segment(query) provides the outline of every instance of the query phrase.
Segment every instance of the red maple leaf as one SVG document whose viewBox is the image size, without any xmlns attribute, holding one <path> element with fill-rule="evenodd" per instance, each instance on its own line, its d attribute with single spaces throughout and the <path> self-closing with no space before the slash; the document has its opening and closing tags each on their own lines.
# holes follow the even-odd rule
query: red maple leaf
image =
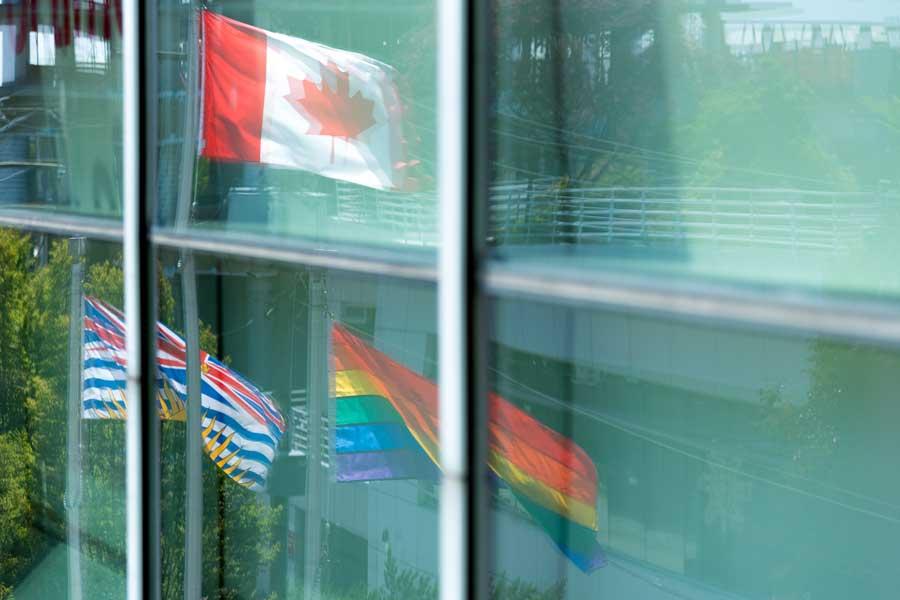
<svg viewBox="0 0 900 600">
<path fill-rule="evenodd" d="M 349 93 L 349 73 L 341 70 L 334 63 L 330 62 L 320 70 L 322 77 L 320 86 L 308 79 L 301 80 L 288 76 L 290 93 L 284 97 L 298 112 L 312 123 L 308 134 L 337 137 L 348 139 L 354 138 L 376 124 L 373 114 L 374 101 L 365 98 L 360 90 L 351 97 Z"/>
</svg>

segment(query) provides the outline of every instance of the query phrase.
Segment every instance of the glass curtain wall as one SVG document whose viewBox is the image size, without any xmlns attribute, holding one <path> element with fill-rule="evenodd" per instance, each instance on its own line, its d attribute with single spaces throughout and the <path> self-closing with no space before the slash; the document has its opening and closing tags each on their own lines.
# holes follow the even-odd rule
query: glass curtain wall
<svg viewBox="0 0 900 600">
<path fill-rule="evenodd" d="M 434 1 L 414 0 L 397 2 L 355 1 L 289 3 L 260 0 L 219 0 L 203 3 L 162 0 L 158 2 L 160 19 L 160 195 L 156 219 L 161 230 L 188 226 L 199 233 L 257 234 L 281 242 L 338 242 L 402 249 L 411 257 L 428 262 L 437 244 L 437 203 L 435 194 L 436 48 Z"/>
<path fill-rule="evenodd" d="M 0 583 L 0 598 L 117 598 L 125 595 L 125 414 L 124 373 L 117 364 L 125 350 L 118 338 L 122 314 L 106 312 L 105 305 L 121 307 L 124 286 L 121 237 L 122 194 L 121 133 L 122 103 L 121 12 L 114 2 L 0 2 L 0 321 Z M 117 408 L 111 412 L 96 410 L 101 401 Z"/>
<path fill-rule="evenodd" d="M 891 598 L 898 580 L 885 557 L 896 553 L 900 487 L 892 472 L 896 340 L 888 333 L 896 317 L 897 280 L 893 262 L 898 201 L 900 42 L 897 6 L 880 1 L 700 2 L 663 1 L 523 2 L 491 2 L 491 176 L 484 209 L 491 263 L 487 266 L 490 355 L 486 363 L 490 471 L 499 477 L 491 493 L 492 593 L 548 598 Z M 543 443 L 532 437 L 530 461 L 512 451 L 504 418 L 510 404 L 552 430 Z M 516 479 L 504 459 L 530 476 Z"/>
<path fill-rule="evenodd" d="M 496 257 L 581 278 L 600 271 L 645 276 L 652 279 L 763 286 L 889 297 L 897 295 L 891 260 L 896 227 L 898 138 L 896 106 L 900 85 L 897 9 L 884 2 L 814 1 L 795 0 L 787 3 L 646 1 L 634 2 L 494 2 L 493 151 L 489 230 Z"/>
<path fill-rule="evenodd" d="M 4 228 L 0 229 L 3 275 L 0 296 L 3 317 L 0 380 L 2 415 L 0 419 L 0 518 L 3 524 L 0 542 L 0 596 L 19 598 L 123 597 L 125 590 L 125 411 L 124 376 L 118 377 L 116 342 L 108 345 L 101 340 L 115 336 L 116 325 L 104 311 L 105 303 L 121 307 L 123 287 L 120 244 L 79 237 L 66 237 Z M 115 413 L 97 410 L 100 402 L 116 407 Z"/>
<path fill-rule="evenodd" d="M 162 594 L 164 598 L 437 598 L 438 537 L 437 321 L 434 270 L 437 246 L 435 4 L 429 1 L 291 3 L 241 0 L 194 3 L 159 1 L 158 200 L 154 220 L 158 275 L 160 383 L 174 410 L 162 420 Z"/>
<path fill-rule="evenodd" d="M 437 346 L 434 284 L 209 254 L 193 255 L 193 277 L 186 277 L 184 254 L 167 249 L 160 253 L 160 317 L 178 338 L 191 342 L 191 326 L 184 316 L 192 312 L 200 349 L 201 409 L 194 452 L 203 452 L 198 477 L 190 472 L 190 387 L 186 402 L 163 421 L 162 532 L 163 597 L 181 598 L 192 584 L 206 597 L 329 598 L 436 597 L 437 553 L 438 468 L 425 450 L 433 447 L 414 418 L 427 417 L 436 407 Z M 256 407 L 272 422 L 265 431 L 247 416 Z M 193 516 L 190 511 L 194 501 L 200 506 Z M 174 390 L 180 383 L 176 374 L 171 383 Z M 258 397 L 258 404 L 238 401 Z"/>
<path fill-rule="evenodd" d="M 52 3 L 27 1 L 3 2 L 0 12 L 0 106 L 3 116 L 0 151 L 0 201 L 5 209 L 26 208 L 44 213 L 74 213 L 97 216 L 114 217 L 122 214 L 121 185 L 121 76 L 121 10 L 118 2 L 93 1 Z"/>
<path fill-rule="evenodd" d="M 154 76 L 147 120 L 157 155 L 139 154 L 157 175 L 143 198 L 151 204 L 147 238 L 125 240 L 151 252 L 153 272 L 139 292 L 152 300 L 155 323 L 143 323 L 142 348 L 154 356 L 143 382 L 160 430 L 158 497 L 147 496 L 147 509 L 160 511 L 160 528 L 135 532 L 159 548 L 161 598 L 379 600 L 436 598 L 444 585 L 475 591 L 465 572 L 440 571 L 441 554 L 469 533 L 487 574 L 484 598 L 893 599 L 899 582 L 890 561 L 899 551 L 900 483 L 892 473 L 900 318 L 894 228 L 900 191 L 900 9 L 891 1 L 523 0 L 459 3 L 470 38 L 454 46 L 434 0 L 298 2 L 157 0 L 142 31 L 158 33 L 136 82 Z M 138 399 L 127 397 L 124 291 L 142 282 L 123 262 L 123 155 L 123 111 L 122 20 L 139 2 L 0 0 L 0 570 L 0 598 L 123 598 L 126 591 L 127 532 L 126 467 L 126 422 Z M 473 395 L 460 399 L 475 418 L 456 441 L 440 438 L 440 327 L 453 312 L 436 299 L 453 274 L 439 266 L 441 146 L 438 84 L 453 78 L 437 66 L 441 44 L 463 55 L 487 48 L 468 66 L 463 147 L 451 149 L 470 169 L 460 184 L 468 196 L 441 200 L 466 206 L 481 237 L 467 231 L 471 288 L 464 295 L 467 372 L 442 374 Z M 478 458 L 460 489 L 470 503 L 486 498 L 486 510 L 441 530 L 442 441 Z"/>
</svg>

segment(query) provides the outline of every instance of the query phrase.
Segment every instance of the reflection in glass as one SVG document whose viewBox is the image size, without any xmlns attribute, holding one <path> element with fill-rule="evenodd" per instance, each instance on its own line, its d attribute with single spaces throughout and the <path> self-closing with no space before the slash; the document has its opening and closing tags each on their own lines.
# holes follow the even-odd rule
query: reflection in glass
<svg viewBox="0 0 900 600">
<path fill-rule="evenodd" d="M 372 347 L 342 326 L 335 325 L 333 331 L 335 366 L 334 394 L 337 400 L 335 437 L 338 480 L 345 481 L 406 478 L 435 479 L 439 462 L 437 387 L 435 383 L 403 366 Z M 496 487 L 510 492 L 551 538 L 565 556 L 581 569 L 589 573 L 605 562 L 595 538 L 597 527 L 597 476 L 594 464 L 581 448 L 498 395 L 492 394 L 490 399 L 488 467 L 495 478 Z"/>
<path fill-rule="evenodd" d="M 92 340 L 83 338 L 82 303 L 84 293 L 121 304 L 123 287 L 120 249 L 117 245 L 87 241 L 82 238 L 67 240 L 0 229 L 0 313 L 3 317 L 0 333 L 0 532 L 0 598 L 93 598 L 122 597 L 125 593 L 125 501 L 124 426 L 82 419 L 82 379 L 89 380 L 91 371 L 82 371 L 92 352 Z"/>
<path fill-rule="evenodd" d="M 121 215 L 121 62 L 121 10 L 119 1 L 89 1 L 48 3 L 33 1 L 4 2 L 0 10 L 0 208 L 25 207 L 104 216 Z"/>
<path fill-rule="evenodd" d="M 402 109 L 395 84 L 396 74 L 390 66 L 367 57 L 261 29 L 203 10 L 201 14 L 203 43 L 202 156 L 214 160 L 259 163 L 312 172 L 333 179 L 351 182 L 374 189 L 400 189 L 404 187 L 406 161 L 402 154 Z"/>
<path fill-rule="evenodd" d="M 161 318 L 172 325 L 171 334 L 190 341 L 191 290 L 195 291 L 195 322 L 200 348 L 262 392 L 285 421 L 284 433 L 275 447 L 264 485 L 254 490 L 237 484 L 215 461 L 204 459 L 199 479 L 188 479 L 186 443 L 190 422 L 170 420 L 163 421 L 163 596 L 181 598 L 195 568 L 203 595 L 231 597 L 340 598 L 437 597 L 437 468 L 429 455 L 436 447 L 436 386 L 430 379 L 437 372 L 433 285 L 200 255 L 192 256 L 162 252 L 159 288 Z M 186 507 L 196 498 L 202 498 L 199 514 L 192 521 Z M 226 425 L 222 438 L 233 433 Z"/>
<path fill-rule="evenodd" d="M 598 539 L 607 557 L 606 565 L 588 574 L 559 559 L 554 543 L 518 499 L 502 493 L 493 502 L 492 533 L 495 581 L 518 581 L 555 598 L 793 598 L 840 599 L 849 597 L 894 598 L 897 580 L 890 558 L 898 551 L 897 530 L 900 523 L 900 485 L 890 458 L 900 449 L 895 431 L 898 358 L 896 352 L 817 338 L 787 337 L 759 332 L 700 326 L 650 317 L 552 306 L 513 299 L 494 301 L 490 384 L 512 403 L 579 446 L 597 468 Z"/>
<path fill-rule="evenodd" d="M 160 225 L 285 234 L 320 240 L 382 246 L 433 247 L 436 242 L 436 196 L 434 190 L 434 2 L 422 0 L 407 0 L 395 6 L 377 2 L 338 2 L 315 7 L 268 2 L 211 3 L 199 11 L 189 4 L 160 6 L 161 16 L 171 27 L 161 29 L 163 56 L 160 92 Z"/>
<path fill-rule="evenodd" d="M 284 418 L 269 398 L 251 383 L 202 350 L 199 359 L 202 389 L 201 404 L 203 449 L 212 461 L 237 484 L 255 491 L 263 490 L 274 453 L 285 427 Z M 84 419 L 127 419 L 126 393 L 125 318 L 119 310 L 89 295 L 85 300 L 85 327 L 84 336 L 86 348 L 83 402 Z M 187 418 L 186 344 L 183 339 L 165 325 L 157 323 L 157 392 L 160 419 L 183 421 Z"/>
<path fill-rule="evenodd" d="M 898 295 L 900 282 L 889 258 L 895 255 L 900 187 L 895 167 L 900 159 L 900 51 L 896 6 L 877 0 L 795 0 L 791 2 L 689 2 L 685 1 L 523 2 L 496 0 L 496 54 L 492 133 L 495 151 L 490 206 L 490 233 L 497 255 L 537 267 L 578 270 L 583 275 L 593 269 L 639 270 L 649 274 L 807 286 L 819 289 Z"/>
<path fill-rule="evenodd" d="M 191 569 L 191 535 L 198 536 L 203 594 L 216 595 L 278 594 L 288 598 L 434 598 L 437 593 L 437 500 L 439 437 L 434 291 L 433 285 L 240 260 L 164 253 L 160 305 L 175 326 L 169 338 L 190 327 L 175 307 L 190 302 L 190 285 L 195 285 L 200 345 L 264 392 L 287 422 L 284 435 L 276 447 L 264 488 L 244 489 L 207 459 L 198 480 L 186 479 L 185 421 L 165 420 L 163 430 L 164 466 L 163 480 L 164 590 L 178 598 Z M 569 435 L 497 394 L 491 396 L 489 462 L 496 500 L 514 503 L 554 547 L 553 556 L 589 574 L 607 562 L 599 543 L 598 482 L 595 460 Z M 502 577 L 493 582 L 502 595 L 529 588 L 527 581 Z M 202 509 L 193 523 L 184 508 L 201 496 Z M 196 260 L 195 280 L 183 278 L 185 266 Z M 221 435 L 233 435 L 226 426 Z"/>
</svg>

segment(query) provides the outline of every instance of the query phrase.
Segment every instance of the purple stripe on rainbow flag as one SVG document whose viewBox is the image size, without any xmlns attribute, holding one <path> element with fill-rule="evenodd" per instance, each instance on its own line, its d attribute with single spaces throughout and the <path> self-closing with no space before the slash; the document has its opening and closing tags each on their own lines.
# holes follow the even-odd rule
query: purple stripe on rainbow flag
<svg viewBox="0 0 900 600">
<path fill-rule="evenodd" d="M 339 454 L 335 455 L 336 477 L 337 481 L 344 482 L 401 479 L 430 479 L 437 480 L 439 476 L 439 471 L 424 452 L 417 448 L 413 449 L 384 452 L 370 452 L 346 454 Z"/>
</svg>

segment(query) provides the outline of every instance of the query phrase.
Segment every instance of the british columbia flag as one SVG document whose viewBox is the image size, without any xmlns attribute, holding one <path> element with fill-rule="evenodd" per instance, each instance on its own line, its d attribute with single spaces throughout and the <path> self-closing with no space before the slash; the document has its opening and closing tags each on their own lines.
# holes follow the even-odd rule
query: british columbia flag
<svg viewBox="0 0 900 600">
<path fill-rule="evenodd" d="M 244 487 L 257 491 L 264 491 L 268 471 L 286 426 L 282 415 L 270 398 L 251 383 L 205 352 L 200 353 L 201 374 L 202 435 L 205 452 L 229 477 Z M 126 384 L 125 321 L 121 311 L 95 298 L 86 297 L 84 320 L 84 358 L 82 409 L 84 419 L 125 419 L 127 415 Z M 162 323 L 157 323 L 157 369 L 156 373 L 160 418 L 185 421 L 187 396 L 186 380 L 185 341 Z"/>
</svg>

